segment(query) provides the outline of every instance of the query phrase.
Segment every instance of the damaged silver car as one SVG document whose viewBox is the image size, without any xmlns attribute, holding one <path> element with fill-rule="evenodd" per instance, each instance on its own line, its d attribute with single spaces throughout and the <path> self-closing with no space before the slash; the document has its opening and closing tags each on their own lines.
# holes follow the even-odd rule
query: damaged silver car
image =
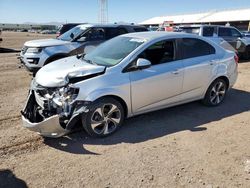
<svg viewBox="0 0 250 188">
<path fill-rule="evenodd" d="M 123 35 L 107 41 L 88 54 L 80 56 L 74 56 L 55 61 L 39 70 L 32 82 L 27 102 L 22 112 L 22 118 L 24 127 L 48 137 L 59 137 L 70 132 L 75 125 L 81 122 L 87 133 L 92 136 L 101 137 L 114 133 L 122 124 L 125 118 L 144 113 L 201 99 L 205 105 L 216 106 L 222 103 L 228 90 L 233 86 L 237 78 L 237 56 L 232 52 L 226 51 L 214 43 L 198 36 L 181 33 L 151 32 L 142 32 Z"/>
</svg>

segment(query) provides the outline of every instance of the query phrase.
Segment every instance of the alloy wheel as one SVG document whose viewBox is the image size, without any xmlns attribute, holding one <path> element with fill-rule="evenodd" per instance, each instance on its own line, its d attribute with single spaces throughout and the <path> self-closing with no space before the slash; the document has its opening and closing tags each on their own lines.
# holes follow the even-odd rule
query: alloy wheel
<svg viewBox="0 0 250 188">
<path fill-rule="evenodd" d="M 217 105 L 221 103 L 223 100 L 225 96 L 226 92 L 226 84 L 225 86 L 224 82 L 220 81 L 216 83 L 212 88 L 210 94 L 210 101 L 213 105 Z"/>
<path fill-rule="evenodd" d="M 91 127 L 94 132 L 99 135 L 106 135 L 111 133 L 116 130 L 117 127 L 121 121 L 121 112 L 118 107 L 114 104 L 103 104 L 94 111 L 91 117 Z"/>
</svg>

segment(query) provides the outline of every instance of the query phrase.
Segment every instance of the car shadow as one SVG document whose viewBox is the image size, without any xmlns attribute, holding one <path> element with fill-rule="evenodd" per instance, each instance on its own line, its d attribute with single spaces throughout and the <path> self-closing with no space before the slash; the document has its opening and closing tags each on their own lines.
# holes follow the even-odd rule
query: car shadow
<svg viewBox="0 0 250 188">
<path fill-rule="evenodd" d="M 250 92 L 235 89 L 231 89 L 223 103 L 217 107 L 208 107 L 204 106 L 199 102 L 194 102 L 182 105 L 137 116 L 126 120 L 124 124 L 120 130 L 114 134 L 108 137 L 100 139 L 90 137 L 82 130 L 58 139 L 44 139 L 44 143 L 51 147 L 67 152 L 77 154 L 97 154 L 86 150 L 83 144 L 96 145 L 111 145 L 121 143 L 138 143 L 157 138 L 178 132 L 188 130 L 193 132 L 198 131 L 206 131 L 208 127 L 203 127 L 203 125 L 214 121 L 218 121 L 224 118 L 239 114 L 250 110 Z"/>
<path fill-rule="evenodd" d="M 16 53 L 21 51 L 19 50 L 7 48 L 4 48 L 0 47 L 0 53 Z"/>
<path fill-rule="evenodd" d="M 0 187 L 7 188 L 28 188 L 27 184 L 22 180 L 16 177 L 11 170 L 7 169 L 1 170 L 0 168 Z"/>
<path fill-rule="evenodd" d="M 240 64 L 249 63 L 250 63 L 250 59 L 247 60 L 241 59 L 239 61 Z"/>
</svg>

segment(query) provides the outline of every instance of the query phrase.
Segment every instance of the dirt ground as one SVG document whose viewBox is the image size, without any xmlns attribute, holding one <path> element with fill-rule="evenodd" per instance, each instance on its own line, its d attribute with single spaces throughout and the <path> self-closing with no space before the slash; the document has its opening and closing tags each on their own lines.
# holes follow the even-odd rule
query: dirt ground
<svg viewBox="0 0 250 188">
<path fill-rule="evenodd" d="M 17 53 L 0 54 L 0 187 L 104 187 L 168 187 L 213 188 L 250 187 L 250 62 L 243 62 L 239 64 L 239 77 L 236 85 L 228 94 L 224 104 L 215 108 L 208 108 L 197 102 L 187 104 L 139 116 L 126 120 L 125 125 L 115 134 L 105 139 L 95 139 L 88 137 L 84 131 L 76 132 L 59 139 L 45 139 L 22 127 L 20 113 L 26 99 L 30 82 L 32 77 L 23 69 L 18 67 Z M 0 45 L 2 47 L 20 49 L 25 41 L 36 38 L 47 38 L 47 35 L 43 35 L 24 33 L 2 33 L 3 41 Z"/>
</svg>

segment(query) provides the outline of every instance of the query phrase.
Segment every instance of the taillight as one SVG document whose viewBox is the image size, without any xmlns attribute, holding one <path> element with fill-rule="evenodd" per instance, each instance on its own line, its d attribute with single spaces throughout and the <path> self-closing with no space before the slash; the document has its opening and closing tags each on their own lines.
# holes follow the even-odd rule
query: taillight
<svg viewBox="0 0 250 188">
<path fill-rule="evenodd" d="M 234 57 L 235 62 L 238 64 L 239 62 L 239 56 L 238 58 L 237 54 L 235 54 Z"/>
</svg>

